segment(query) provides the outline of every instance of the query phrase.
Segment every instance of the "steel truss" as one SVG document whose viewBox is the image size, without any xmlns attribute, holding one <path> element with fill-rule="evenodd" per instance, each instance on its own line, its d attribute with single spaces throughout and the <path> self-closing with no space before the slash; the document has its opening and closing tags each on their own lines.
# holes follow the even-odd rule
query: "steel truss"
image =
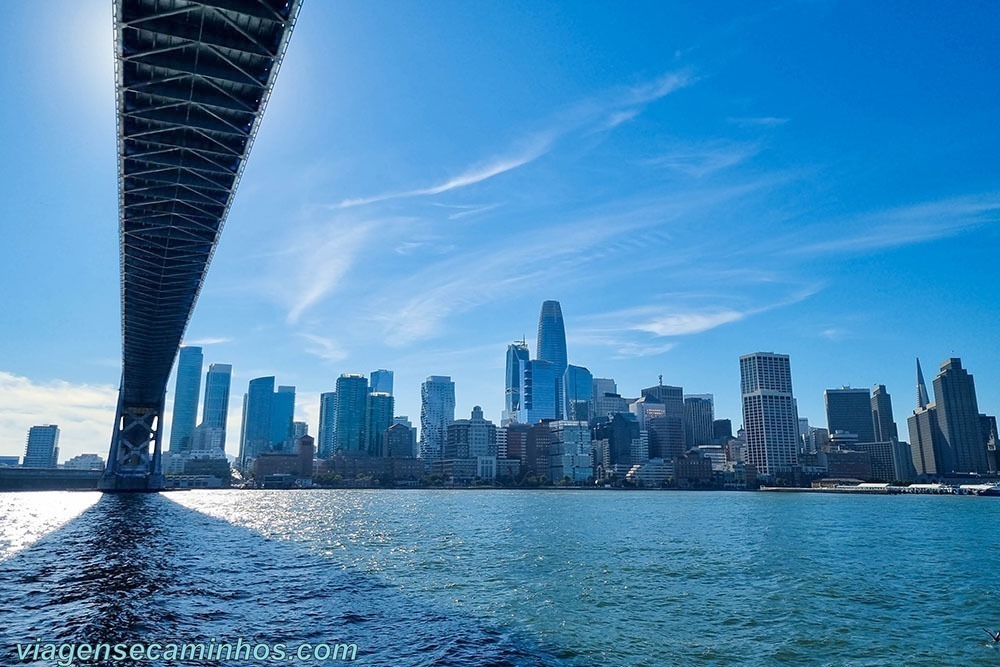
<svg viewBox="0 0 1000 667">
<path fill-rule="evenodd" d="M 122 302 L 123 368 L 117 417 L 102 490 L 156 490 L 162 487 L 160 436 L 168 377 L 236 191 L 301 5 L 300 0 L 116 0 L 114 4 Z"/>
</svg>

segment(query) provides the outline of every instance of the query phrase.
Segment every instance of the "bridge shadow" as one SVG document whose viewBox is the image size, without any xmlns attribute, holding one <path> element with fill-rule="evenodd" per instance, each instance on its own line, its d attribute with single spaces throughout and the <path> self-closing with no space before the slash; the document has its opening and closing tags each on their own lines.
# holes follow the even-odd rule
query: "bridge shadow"
<svg viewBox="0 0 1000 667">
<path fill-rule="evenodd" d="M 405 666 L 442 665 L 539 666 L 568 664 L 552 656 L 562 652 L 517 635 L 516 630 L 488 627 L 475 618 L 460 616 L 432 601 L 407 594 L 375 576 L 342 569 L 340 564 L 294 543 L 275 540 L 183 506 L 162 494 L 107 495 L 71 521 L 0 563 L 0 664 L 56 664 L 51 660 L 19 659 L 16 642 L 135 643 L 281 643 L 293 648 L 302 643 L 357 644 L 357 664 Z M 264 664 L 257 661 L 124 661 L 109 663 L 73 663 L 129 665 L 219 665 Z"/>
</svg>

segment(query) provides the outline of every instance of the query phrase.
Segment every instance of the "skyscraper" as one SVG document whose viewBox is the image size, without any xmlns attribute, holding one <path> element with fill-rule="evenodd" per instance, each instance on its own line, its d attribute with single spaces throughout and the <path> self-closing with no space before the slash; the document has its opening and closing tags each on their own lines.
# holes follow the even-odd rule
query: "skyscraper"
<svg viewBox="0 0 1000 667">
<path fill-rule="evenodd" d="M 989 473 L 984 436 L 982 432 L 975 387 L 973 376 L 964 369 L 960 358 L 950 358 L 943 363 L 933 382 L 938 425 L 951 465 L 949 470 L 959 473 Z"/>
<path fill-rule="evenodd" d="M 594 378 L 592 385 L 592 399 L 589 408 L 589 420 L 592 425 L 598 420 L 611 417 L 615 413 L 629 413 L 629 402 L 617 393 L 617 386 L 614 380 L 610 378 Z"/>
<path fill-rule="evenodd" d="M 241 465 L 246 468 L 250 461 L 262 453 L 271 450 L 271 419 L 275 380 L 274 376 L 253 379 L 249 382 L 248 391 L 244 396 L 243 415 L 240 455 Z"/>
<path fill-rule="evenodd" d="M 520 409 L 517 416 L 518 423 L 533 424 L 545 419 L 557 419 L 557 411 L 555 400 L 558 394 L 554 367 L 550 362 L 538 359 L 521 362 Z"/>
<path fill-rule="evenodd" d="M 662 419 L 655 427 L 659 433 L 653 438 L 659 442 L 653 447 L 658 450 L 661 457 L 668 458 L 681 455 L 691 443 L 686 442 L 684 423 L 685 411 L 683 387 L 665 385 L 661 384 L 641 390 L 641 396 L 654 400 L 664 406 L 664 413 Z"/>
<path fill-rule="evenodd" d="M 232 366 L 228 364 L 212 363 L 206 375 L 205 392 L 202 415 L 202 426 L 209 428 L 221 428 L 224 434 L 227 425 L 227 420 L 231 387 Z"/>
<path fill-rule="evenodd" d="M 894 420 L 891 399 L 885 385 L 877 385 L 873 392 L 871 400 L 871 408 L 873 419 L 875 442 L 887 442 L 898 441 L 898 433 L 897 426 Z"/>
<path fill-rule="evenodd" d="M 25 467 L 56 467 L 58 459 L 58 453 L 59 429 L 57 425 L 39 425 L 30 427 L 27 435 L 25 453 L 21 465 Z"/>
<path fill-rule="evenodd" d="M 502 418 L 503 425 L 517 420 L 518 413 L 521 408 L 521 397 L 520 392 L 522 363 L 530 361 L 530 354 L 525 341 L 521 340 L 510 344 L 507 349 L 506 360 L 505 385 L 505 400 Z"/>
<path fill-rule="evenodd" d="M 872 404 L 870 393 L 868 389 L 844 387 L 840 389 L 828 389 L 824 391 L 824 399 L 826 408 L 829 434 L 833 435 L 838 431 L 856 434 L 858 442 L 867 443 L 876 441 L 873 423 Z"/>
<path fill-rule="evenodd" d="M 628 411 L 636 416 L 641 429 L 648 433 L 648 454 L 650 458 L 667 459 L 683 454 L 682 438 L 678 438 L 676 430 L 666 418 L 666 409 L 664 405 L 652 396 L 642 396 L 629 404 Z"/>
<path fill-rule="evenodd" d="M 185 346 L 180 348 L 178 359 L 169 448 L 171 452 L 182 452 L 191 450 L 191 437 L 196 425 L 203 360 L 202 347 Z"/>
<path fill-rule="evenodd" d="M 432 461 L 441 460 L 447 438 L 447 425 L 454 421 L 455 407 L 455 386 L 449 376 L 429 376 L 421 386 L 420 445 L 420 456 L 428 467 Z"/>
<path fill-rule="evenodd" d="M 714 396 L 710 394 L 693 394 L 684 396 L 684 418 L 685 442 L 688 447 L 711 444 L 714 436 L 713 430 L 714 414 Z"/>
<path fill-rule="evenodd" d="M 924 378 L 919 360 L 917 357 L 916 361 L 917 383 L 917 408 L 923 408 L 928 406 L 930 402 Z"/>
<path fill-rule="evenodd" d="M 610 420 L 598 423 L 593 430 L 594 462 L 599 478 L 605 479 L 613 475 L 622 478 L 632 466 L 642 464 L 648 461 L 648 440 L 645 432 L 641 429 L 637 416 L 630 413 L 615 413 Z"/>
<path fill-rule="evenodd" d="M 917 378 L 916 393 L 917 405 L 907 422 L 914 472 L 918 475 L 933 475 L 942 473 L 944 469 L 941 435 L 938 427 L 935 407 L 930 402 L 919 358 L 916 361 L 916 372 Z"/>
<path fill-rule="evenodd" d="M 538 330 L 538 342 L 537 359 L 551 363 L 552 371 L 555 382 L 555 391 L 554 402 L 557 418 L 562 418 L 562 407 L 564 399 L 563 377 L 567 367 L 567 351 L 565 330 L 560 302 L 551 300 L 543 301 L 539 317 Z"/>
<path fill-rule="evenodd" d="M 392 423 L 394 408 L 394 399 L 391 394 L 383 392 L 371 392 L 366 398 L 365 436 L 367 443 L 367 450 L 370 456 L 382 456 L 383 434 Z"/>
<path fill-rule="evenodd" d="M 790 359 L 787 355 L 762 352 L 740 356 L 741 390 L 746 447 L 745 461 L 754 466 L 759 475 L 772 476 L 798 464 L 798 417 L 792 390 Z"/>
<path fill-rule="evenodd" d="M 733 438 L 731 419 L 717 419 L 713 421 L 713 439 L 719 444 L 725 444 Z"/>
<path fill-rule="evenodd" d="M 335 450 L 336 424 L 336 392 L 325 392 L 320 395 L 320 408 L 317 445 L 319 458 L 329 458 Z"/>
<path fill-rule="evenodd" d="M 563 410 L 564 418 L 571 421 L 588 421 L 590 417 L 589 405 L 593 397 L 593 376 L 587 368 L 581 366 L 567 365 L 563 384 L 565 396 L 565 402 Z"/>
<path fill-rule="evenodd" d="M 914 467 L 917 474 L 928 475 L 939 475 L 951 473 L 987 473 L 989 469 L 986 445 L 979 413 L 973 377 L 962 366 L 960 358 L 950 358 L 941 365 L 941 369 L 934 381 L 934 403 L 929 402 L 921 368 L 917 360 L 918 383 L 917 394 L 918 406 L 907 420 Z"/>
<path fill-rule="evenodd" d="M 295 386 L 279 386 L 272 399 L 271 406 L 270 431 L 271 449 L 275 451 L 283 451 L 294 452 L 296 445 L 292 439 L 295 402 Z"/>
<path fill-rule="evenodd" d="M 385 393 L 393 396 L 393 381 L 394 373 L 390 370 L 380 369 L 371 372 L 370 377 L 369 390 L 373 393 Z"/>
<path fill-rule="evenodd" d="M 367 413 L 368 381 L 364 375 L 344 373 L 338 378 L 336 384 L 336 415 L 335 419 L 336 429 L 335 446 L 337 451 L 367 451 L 367 445 L 365 425 Z"/>
</svg>

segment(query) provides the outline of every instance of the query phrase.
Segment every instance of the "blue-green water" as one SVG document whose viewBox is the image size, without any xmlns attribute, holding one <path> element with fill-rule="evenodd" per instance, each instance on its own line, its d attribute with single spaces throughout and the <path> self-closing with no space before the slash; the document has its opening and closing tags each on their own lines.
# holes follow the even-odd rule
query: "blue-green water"
<svg viewBox="0 0 1000 667">
<path fill-rule="evenodd" d="M 15 519 L 39 494 L 5 494 L 0 500 L 0 567 L 0 645 L 58 635 L 82 641 L 112 638 L 134 641 L 252 635 L 266 641 L 349 641 L 359 644 L 359 665 L 994 665 L 1000 657 L 982 628 L 1000 628 L 1000 538 L 994 528 L 1000 516 L 1000 499 L 925 496 L 871 497 L 797 494 L 574 491 L 341 491 L 195 492 L 96 500 L 88 494 L 45 494 L 81 504 L 78 517 L 65 505 L 30 509 L 37 521 L 52 515 L 46 535 L 23 537 L 33 523 Z M 134 578 L 100 588 L 126 561 L 140 564 Z M 126 622 L 105 624 L 108 613 Z"/>
</svg>

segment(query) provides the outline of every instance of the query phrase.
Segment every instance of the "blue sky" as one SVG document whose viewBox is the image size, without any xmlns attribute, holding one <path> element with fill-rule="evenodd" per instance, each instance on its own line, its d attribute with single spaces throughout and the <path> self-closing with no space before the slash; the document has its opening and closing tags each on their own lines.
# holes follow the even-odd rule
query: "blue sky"
<svg viewBox="0 0 1000 667">
<path fill-rule="evenodd" d="M 570 361 L 617 380 L 624 396 L 658 381 L 716 395 L 717 415 L 740 424 L 738 355 L 762 349 L 790 354 L 800 414 L 823 427 L 823 388 L 887 384 L 901 431 L 915 401 L 914 357 L 920 355 L 929 381 L 946 357 L 959 355 L 976 378 L 981 412 L 1000 411 L 997 295 L 1000 204 L 998 110 L 1000 106 L 1000 10 L 995 3 L 650 3 L 331 3 L 307 0 L 188 333 L 187 342 L 204 343 L 206 361 L 235 365 L 228 451 L 237 451 L 239 402 L 250 378 L 266 374 L 298 387 L 297 415 L 315 431 L 319 392 L 331 390 L 339 373 L 389 368 L 396 372 L 397 414 L 419 416 L 419 383 L 431 373 L 455 378 L 459 417 L 481 404 L 488 418 L 500 420 L 505 345 L 525 334 L 532 349 L 541 301 L 559 299 L 566 319 Z M 0 342 L 0 454 L 22 454 L 25 432 L 33 423 L 60 423 L 63 455 L 106 451 L 121 366 L 116 157 L 110 4 L 64 2 L 12 4 L 0 30 L 3 150 L 0 160 L 4 238 L 0 266 L 5 295 Z"/>
</svg>

